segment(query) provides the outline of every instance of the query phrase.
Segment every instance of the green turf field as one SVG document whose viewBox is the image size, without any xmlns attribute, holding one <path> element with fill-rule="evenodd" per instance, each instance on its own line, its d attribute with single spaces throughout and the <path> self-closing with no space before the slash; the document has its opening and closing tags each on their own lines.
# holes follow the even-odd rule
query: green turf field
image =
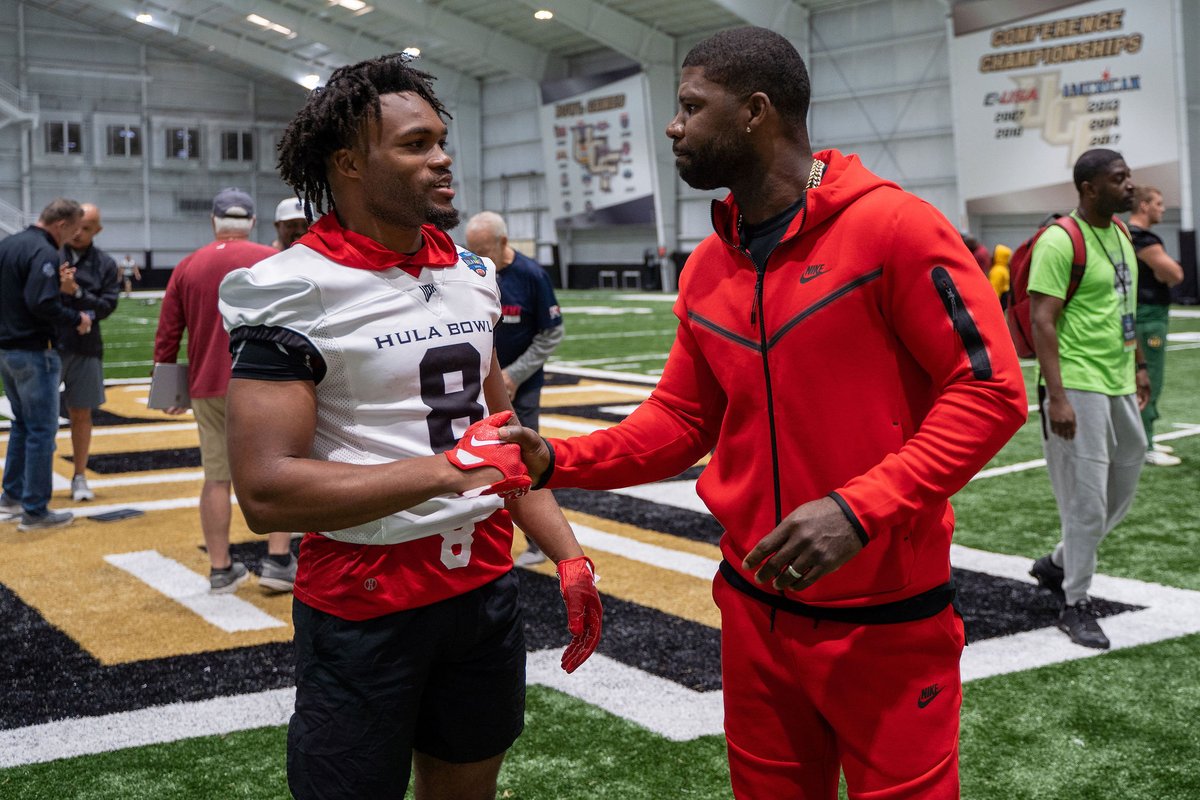
<svg viewBox="0 0 1200 800">
<path fill-rule="evenodd" d="M 975 800 L 1064 799 L 1071 800 L 1188 800 L 1200 797 L 1200 637 L 1192 635 L 1078 660 L 971 681 L 965 687 L 962 735 L 963 797 Z M 673 743 L 619 717 L 543 686 L 530 686 L 526 731 L 509 755 L 501 775 L 499 797 L 532 800 L 730 798 L 723 743 L 719 735 Z M 283 728 L 266 728 L 0 770 L 0 798 L 11 799 L 286 798 Z M 1100 549 L 1100 573 L 1200 592 L 1200 435 L 1185 435 L 1193 425 L 1200 434 L 1200 312 L 1171 321 L 1171 332 L 1185 335 L 1169 346 L 1167 381 L 1157 433 L 1178 436 L 1170 441 L 1185 463 L 1175 468 L 1146 468 L 1132 513 Z M 555 368 L 647 376 L 659 374 L 675 326 L 669 299 L 600 292 L 560 291 L 568 337 L 551 362 Z M 956 542 L 976 549 L 1031 558 L 1045 553 L 1056 538 L 1057 513 L 1044 468 L 1033 468 L 973 481 L 954 498 L 958 522 Z M 107 374 L 113 378 L 140 378 L 148 375 L 158 304 L 134 297 L 104 323 Z M 1012 466 L 1041 459 L 1037 412 L 988 467 Z"/>
</svg>

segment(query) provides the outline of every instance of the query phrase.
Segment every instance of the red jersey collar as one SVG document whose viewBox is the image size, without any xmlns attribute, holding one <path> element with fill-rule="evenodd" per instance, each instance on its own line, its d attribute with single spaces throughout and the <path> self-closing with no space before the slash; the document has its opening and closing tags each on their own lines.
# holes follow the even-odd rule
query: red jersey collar
<svg viewBox="0 0 1200 800">
<path fill-rule="evenodd" d="M 392 268 L 399 268 L 416 278 L 423 267 L 442 268 L 454 266 L 458 260 L 457 250 L 449 235 L 431 224 L 421 225 L 422 243 L 420 250 L 410 255 L 394 252 L 373 239 L 342 227 L 335 213 L 331 211 L 320 218 L 298 242 L 344 266 L 373 271 L 381 271 Z"/>
</svg>

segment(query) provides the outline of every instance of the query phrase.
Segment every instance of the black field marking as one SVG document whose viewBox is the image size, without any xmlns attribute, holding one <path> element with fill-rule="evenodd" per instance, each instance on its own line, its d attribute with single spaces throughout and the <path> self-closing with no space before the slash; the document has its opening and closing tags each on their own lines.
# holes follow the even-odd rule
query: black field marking
<svg viewBox="0 0 1200 800">
<path fill-rule="evenodd" d="M 129 425 L 142 425 L 158 423 L 171 423 L 178 420 L 164 420 L 161 416 L 133 417 L 122 416 L 103 409 L 94 409 L 93 414 L 93 426 L 98 427 Z M 67 416 L 64 412 L 63 417 Z"/>
<path fill-rule="evenodd" d="M 597 651 L 620 662 L 696 690 L 704 691 L 720 689 L 720 633 L 712 628 L 602 593 L 604 611 L 602 637 Z M 520 569 L 521 590 L 526 626 L 527 649 L 564 648 L 571 639 L 566 626 L 565 611 L 556 579 Z"/>
<path fill-rule="evenodd" d="M 541 406 L 541 416 L 572 416 L 601 421 L 616 423 L 620 422 L 626 418 L 627 414 L 610 412 L 602 410 L 603 407 L 630 404 L 619 400 L 602 403 L 564 406 Z M 553 423 L 546 423 L 545 427 L 553 427 Z M 597 391 L 603 391 L 603 387 L 597 387 Z"/>
<path fill-rule="evenodd" d="M 182 701 L 194 701 L 294 686 L 293 644 L 279 643 L 104 666 L 0 584 L 0 663 L 0 730 L 67 718 L 99 715 Z M 719 633 L 711 628 L 601 594 L 605 609 L 604 629 L 599 651 L 614 659 L 693 688 L 705 690 L 719 688 Z M 532 650 L 563 647 L 570 641 L 557 579 L 518 569 L 525 612 L 527 647 Z M 266 542 L 239 546 L 237 555 L 249 564 L 252 550 L 258 564 L 266 554 Z"/>
<path fill-rule="evenodd" d="M 0 705 L 0 728 L 5 729 L 79 716 L 92 716 L 181 701 L 191 701 L 293 686 L 292 643 L 279 643 L 108 666 L 101 665 L 67 636 L 52 626 L 5 587 L 0 584 L 0 617 L 6 621 L 0 628 L 0 692 L 5 699 Z"/>
<path fill-rule="evenodd" d="M 548 386 L 567 385 L 578 385 L 582 380 L 580 376 L 564 374 L 556 372 L 544 371 L 545 379 L 544 385 Z"/>
<path fill-rule="evenodd" d="M 109 474 L 152 471 L 165 469 L 196 468 L 201 466 L 200 448 L 196 447 L 91 455 L 88 462 L 89 470 L 101 474 Z M 72 456 L 61 456 L 65 461 L 72 461 Z"/>
<path fill-rule="evenodd" d="M 954 580 L 958 588 L 956 604 L 963 615 L 969 641 L 976 641 L 1054 626 L 1059 614 L 1058 602 L 1049 591 L 1024 582 L 961 569 L 952 569 Z M 1144 608 L 1093 597 L 1093 607 L 1101 618 Z"/>
<path fill-rule="evenodd" d="M 669 534 L 692 540 L 716 545 L 723 532 L 722 526 L 710 515 L 611 492 L 574 489 L 557 489 L 552 491 L 560 506 L 564 508 L 636 526 L 645 529 Z"/>
<path fill-rule="evenodd" d="M 193 701 L 293 686 L 294 682 L 292 644 L 278 643 L 103 666 L 4 586 L 0 589 L 0 694 L 0 730 L 74 717 L 93 716 L 174 702 Z M 599 652 L 623 663 L 700 691 L 719 689 L 719 633 L 714 629 L 602 593 L 606 613 Z M 1021 582 L 955 569 L 960 606 L 973 641 L 1055 625 L 1057 604 L 1048 592 Z M 569 639 L 556 579 L 526 570 L 518 570 L 525 614 L 528 649 L 563 648 Z M 257 572 L 266 552 L 266 539 L 232 546 L 235 556 Z M 1094 605 L 1102 617 L 1138 608 L 1097 598 Z"/>
</svg>

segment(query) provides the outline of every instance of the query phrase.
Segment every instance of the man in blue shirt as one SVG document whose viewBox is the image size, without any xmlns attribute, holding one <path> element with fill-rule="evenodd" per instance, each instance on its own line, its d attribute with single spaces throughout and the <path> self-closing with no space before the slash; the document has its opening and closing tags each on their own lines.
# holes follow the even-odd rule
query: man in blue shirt
<svg viewBox="0 0 1200 800">
<path fill-rule="evenodd" d="M 501 293 L 502 320 L 495 333 L 495 345 L 505 384 L 517 416 L 524 426 L 534 430 L 538 429 L 541 390 L 544 382 L 544 364 L 564 337 L 562 316 L 548 274 L 536 261 L 516 251 L 509 245 L 506 223 L 498 213 L 485 211 L 472 216 L 466 228 L 466 245 L 469 250 L 493 261 L 498 271 L 498 282 Z M 546 560 L 534 542 L 529 541 L 529 548 L 514 562 L 520 566 L 530 566 Z"/>
</svg>

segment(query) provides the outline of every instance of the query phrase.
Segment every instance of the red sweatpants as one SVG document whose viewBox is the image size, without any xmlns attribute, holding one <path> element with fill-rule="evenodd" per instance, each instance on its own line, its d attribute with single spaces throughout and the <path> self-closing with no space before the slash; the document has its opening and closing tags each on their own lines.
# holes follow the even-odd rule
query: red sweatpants
<svg viewBox="0 0 1200 800">
<path fill-rule="evenodd" d="M 771 608 L 733 588 L 718 573 L 714 582 L 714 598 L 722 613 L 722 664 L 726 736 L 733 791 L 737 800 L 836 800 L 840 766 L 852 800 L 952 800 L 959 797 L 958 754 L 959 714 L 962 696 L 959 660 L 964 642 L 963 622 L 951 606 L 927 619 L 907 623 L 859 625 L 817 620 L 780 611 L 771 625 Z"/>
</svg>

